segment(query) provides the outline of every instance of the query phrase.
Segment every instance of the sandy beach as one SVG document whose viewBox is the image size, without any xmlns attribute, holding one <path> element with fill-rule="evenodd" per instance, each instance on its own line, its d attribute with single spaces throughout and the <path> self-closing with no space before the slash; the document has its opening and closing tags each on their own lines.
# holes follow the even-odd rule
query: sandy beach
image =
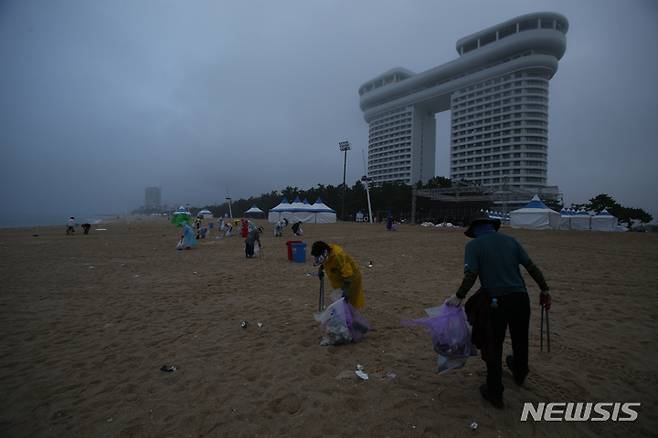
<svg viewBox="0 0 658 438">
<path fill-rule="evenodd" d="M 204 239 L 191 251 L 175 251 L 178 230 L 162 219 L 130 223 L 116 222 L 93 227 L 90 235 L 66 236 L 62 227 L 0 230 L 0 329 L 0 435 L 4 437 L 347 437 L 467 437 L 571 437 L 656 436 L 658 399 L 658 236 L 652 234 L 502 230 L 518 238 L 544 273 L 553 292 L 551 354 L 539 351 L 538 288 L 527 275 L 533 309 L 530 338 L 530 374 L 524 387 L 517 387 L 505 369 L 505 411 L 496 410 L 482 400 L 477 389 L 486 376 L 485 366 L 478 356 L 470 359 L 465 367 L 439 376 L 429 336 L 422 330 L 400 326 L 400 320 L 424 316 L 423 308 L 438 305 L 459 287 L 466 237 L 458 230 L 401 226 L 398 232 L 386 232 L 383 225 L 346 224 L 306 225 L 303 240 L 309 244 L 318 239 L 338 243 L 361 264 L 366 292 L 364 315 L 375 329 L 359 344 L 321 348 L 319 326 L 312 316 L 317 307 L 318 279 L 305 274 L 316 270 L 310 264 L 290 263 L 286 257 L 285 241 L 291 239 L 289 228 L 281 239 L 273 237 L 271 225 L 265 225 L 263 258 L 245 259 L 242 238 Z M 524 401 L 640 401 L 639 420 L 633 423 L 520 423 L 519 418 Z M 371 377 L 362 382 L 353 374 L 359 363 Z M 168 374 L 159 370 L 164 363 L 176 364 L 177 370 Z M 474 420 L 479 426 L 475 432 L 468 427 Z"/>
</svg>

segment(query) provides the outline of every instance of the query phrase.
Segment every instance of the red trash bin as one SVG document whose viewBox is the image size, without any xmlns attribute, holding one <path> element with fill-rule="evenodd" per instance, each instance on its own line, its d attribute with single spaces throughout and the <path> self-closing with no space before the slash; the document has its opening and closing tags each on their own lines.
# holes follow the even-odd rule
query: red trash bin
<svg viewBox="0 0 658 438">
<path fill-rule="evenodd" d="M 293 260 L 292 249 L 292 245 L 296 243 L 302 243 L 304 242 L 297 240 L 293 240 L 295 241 L 288 241 L 286 242 L 287 248 L 287 256 L 289 261 L 291 261 Z"/>
</svg>

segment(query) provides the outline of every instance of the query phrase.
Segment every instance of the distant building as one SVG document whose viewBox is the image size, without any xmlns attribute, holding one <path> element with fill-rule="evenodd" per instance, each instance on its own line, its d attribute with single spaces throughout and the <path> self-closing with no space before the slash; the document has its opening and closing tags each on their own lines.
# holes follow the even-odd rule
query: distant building
<svg viewBox="0 0 658 438">
<path fill-rule="evenodd" d="M 157 210 L 161 210 L 161 189 L 158 187 L 147 187 L 145 190 L 145 196 L 144 207 L 146 211 Z"/>
<path fill-rule="evenodd" d="M 359 88 L 360 104 L 365 120 L 369 125 L 368 174 L 375 182 L 398 181 L 413 184 L 420 180 L 424 182 L 435 176 L 435 113 L 452 110 L 450 159 L 451 178 L 470 182 L 485 187 L 505 187 L 527 190 L 532 193 L 547 191 L 558 192 L 557 187 L 547 186 L 549 81 L 557 71 L 559 61 L 565 52 L 568 21 L 564 16 L 554 13 L 533 13 L 511 19 L 458 40 L 456 46 L 459 58 L 421 73 L 415 73 L 403 68 L 394 68 L 366 82 Z"/>
</svg>

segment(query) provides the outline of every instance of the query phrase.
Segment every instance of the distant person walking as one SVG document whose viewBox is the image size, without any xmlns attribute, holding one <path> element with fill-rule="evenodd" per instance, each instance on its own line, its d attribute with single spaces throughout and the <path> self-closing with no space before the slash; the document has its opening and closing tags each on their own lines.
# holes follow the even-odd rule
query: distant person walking
<svg viewBox="0 0 658 438">
<path fill-rule="evenodd" d="M 83 223 L 81 227 L 83 228 L 83 234 L 88 236 L 91 225 L 92 224 L 87 223 Z"/>
<path fill-rule="evenodd" d="M 506 357 L 506 363 L 512 373 L 517 384 L 522 385 L 528 373 L 528 334 L 530 315 L 530 303 L 525 283 L 518 267 L 522 264 L 541 289 L 540 301 L 546 309 L 550 309 L 551 299 L 548 286 L 539 268 L 535 265 L 519 242 L 511 237 L 497 232 L 500 226 L 500 220 L 484 217 L 473 220 L 464 234 L 473 239 L 466 245 L 463 281 L 457 292 L 446 301 L 448 305 L 459 306 L 479 276 L 482 289 L 482 293 L 487 295 L 481 297 L 486 314 L 483 328 L 474 324 L 473 331 L 481 333 L 484 343 L 483 354 L 487 367 L 487 382 L 479 387 L 482 396 L 497 408 L 503 408 L 502 361 L 503 342 L 508 325 L 514 354 Z"/>
<path fill-rule="evenodd" d="M 69 235 L 74 234 L 75 232 L 75 217 L 71 216 L 68 220 L 67 223 L 66 234 Z"/>
</svg>

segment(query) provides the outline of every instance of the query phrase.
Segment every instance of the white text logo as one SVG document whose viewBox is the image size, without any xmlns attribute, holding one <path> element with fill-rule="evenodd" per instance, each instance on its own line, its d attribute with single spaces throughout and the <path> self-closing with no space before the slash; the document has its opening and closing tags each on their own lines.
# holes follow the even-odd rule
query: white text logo
<svg viewBox="0 0 658 438">
<path fill-rule="evenodd" d="M 528 421 L 529 416 L 535 422 L 542 421 L 555 422 L 614 421 L 635 421 L 638 417 L 638 412 L 633 407 L 640 407 L 642 403 L 636 402 L 599 402 L 595 403 L 589 402 L 560 402 L 546 403 L 542 402 L 535 404 L 525 401 L 520 420 L 523 422 Z"/>
</svg>

